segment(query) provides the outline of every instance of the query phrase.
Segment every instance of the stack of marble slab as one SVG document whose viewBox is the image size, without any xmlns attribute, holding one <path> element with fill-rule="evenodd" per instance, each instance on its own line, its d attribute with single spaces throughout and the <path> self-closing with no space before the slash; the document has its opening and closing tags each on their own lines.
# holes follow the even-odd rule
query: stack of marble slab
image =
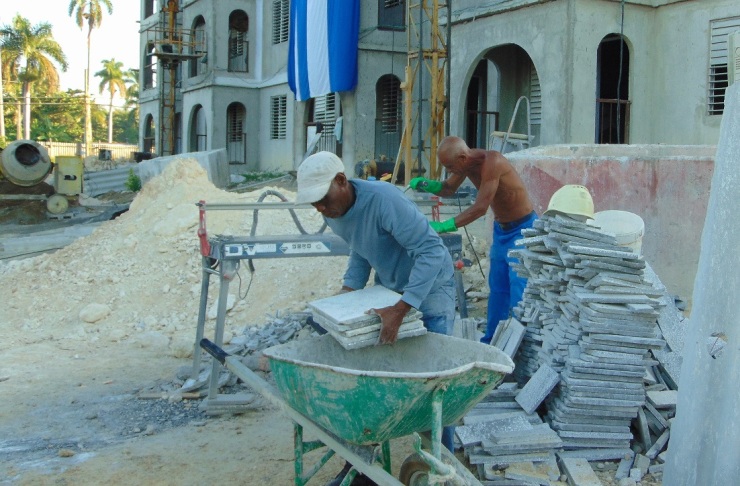
<svg viewBox="0 0 740 486">
<path fill-rule="evenodd" d="M 514 400 L 520 391 L 516 383 L 503 383 L 496 389 L 492 390 L 488 397 L 472 408 L 463 419 L 463 425 L 456 427 L 456 434 L 470 463 L 478 467 L 480 476 L 489 479 L 495 479 L 494 470 L 504 468 L 514 464 L 554 462 L 556 452 L 561 449 L 562 441 L 557 434 L 548 424 L 543 422 L 537 413 L 528 413 Z"/>
<path fill-rule="evenodd" d="M 400 294 L 379 285 L 313 301 L 308 304 L 313 316 L 314 321 L 320 325 L 346 349 L 351 350 L 374 345 L 378 343 L 381 325 L 380 317 L 375 314 L 368 314 L 367 310 L 388 307 L 397 303 L 402 298 Z M 427 332 L 421 320 L 421 313 L 415 309 L 411 309 L 404 318 L 398 332 L 398 339 L 422 335 Z"/>
<path fill-rule="evenodd" d="M 561 437 L 565 449 L 599 449 L 599 459 L 620 458 L 628 451 L 632 437 L 630 423 L 645 402 L 644 378 L 647 369 L 657 363 L 650 358 L 650 352 L 665 345 L 659 334 L 656 321 L 661 305 L 656 289 L 643 278 L 644 260 L 630 249 L 617 245 L 614 238 L 585 223 L 560 216 L 550 217 L 544 216 L 520 241 L 525 249 L 509 252 L 521 261 L 516 270 L 528 278 L 527 292 L 515 313 L 528 329 L 536 317 L 532 330 L 540 343 L 533 349 L 526 349 L 535 339 L 524 339 L 515 363 L 528 371 L 525 376 L 517 376 L 518 381 L 530 377 L 531 370 L 546 364 L 559 373 L 562 379 L 546 401 L 548 421 Z"/>
</svg>

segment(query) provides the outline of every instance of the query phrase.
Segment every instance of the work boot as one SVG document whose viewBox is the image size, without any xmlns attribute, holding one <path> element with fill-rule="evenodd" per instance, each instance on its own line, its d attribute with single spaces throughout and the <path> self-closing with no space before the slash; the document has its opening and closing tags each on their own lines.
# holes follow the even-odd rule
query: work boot
<svg viewBox="0 0 740 486">
<path fill-rule="evenodd" d="M 349 472 L 352 466 L 349 462 L 346 462 L 343 468 L 326 486 L 339 486 Z M 350 484 L 350 486 L 377 486 L 377 484 L 369 478 L 362 473 L 358 473 Z"/>
<path fill-rule="evenodd" d="M 339 486 L 342 482 L 344 478 L 353 466 L 349 462 L 345 462 L 345 464 L 341 471 L 335 476 L 335 478 L 328 482 L 325 486 Z"/>
</svg>

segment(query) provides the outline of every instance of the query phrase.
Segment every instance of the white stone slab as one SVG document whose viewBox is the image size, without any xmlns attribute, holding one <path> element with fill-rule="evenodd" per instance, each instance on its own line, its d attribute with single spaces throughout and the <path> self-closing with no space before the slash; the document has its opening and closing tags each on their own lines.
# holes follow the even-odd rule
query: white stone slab
<svg viewBox="0 0 740 486">
<path fill-rule="evenodd" d="M 313 301 L 308 304 L 314 314 L 319 314 L 338 324 L 349 326 L 355 324 L 365 325 L 373 322 L 379 322 L 379 316 L 366 314 L 369 309 L 387 307 L 396 304 L 402 298 L 400 294 L 381 286 L 374 286 Z"/>
<path fill-rule="evenodd" d="M 335 331 L 327 329 L 330 335 L 340 343 L 346 350 L 352 350 L 380 344 L 378 342 L 380 332 L 377 331 L 359 336 L 351 337 L 343 336 Z M 398 340 L 410 337 L 419 336 L 427 333 L 426 327 L 421 326 L 413 329 L 405 330 L 399 330 L 397 337 Z"/>
<path fill-rule="evenodd" d="M 359 322 L 348 325 L 339 324 L 321 314 L 315 313 L 313 316 L 315 322 L 326 329 L 330 328 L 348 337 L 356 335 L 362 334 L 380 329 L 380 319 L 374 315 L 369 315 L 367 323 Z M 412 308 L 407 314 L 402 321 L 402 325 L 412 322 L 417 321 L 421 322 L 422 313 Z"/>
</svg>

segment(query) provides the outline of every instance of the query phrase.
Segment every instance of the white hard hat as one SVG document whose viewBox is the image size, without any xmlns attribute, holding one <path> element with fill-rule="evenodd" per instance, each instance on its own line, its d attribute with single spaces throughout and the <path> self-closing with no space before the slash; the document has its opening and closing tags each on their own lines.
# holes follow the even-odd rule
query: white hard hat
<svg viewBox="0 0 740 486">
<path fill-rule="evenodd" d="M 590 193 L 587 188 L 581 185 L 577 185 L 569 184 L 562 187 L 554 193 L 549 202 L 547 210 L 545 211 L 545 215 L 562 214 L 578 220 L 594 219 L 594 204 Z"/>
<path fill-rule="evenodd" d="M 299 167 L 297 173 L 297 187 L 296 203 L 313 203 L 320 200 L 326 195 L 335 176 L 339 173 L 343 173 L 345 169 L 342 161 L 333 153 L 326 151 L 321 151 L 306 158 Z"/>
</svg>

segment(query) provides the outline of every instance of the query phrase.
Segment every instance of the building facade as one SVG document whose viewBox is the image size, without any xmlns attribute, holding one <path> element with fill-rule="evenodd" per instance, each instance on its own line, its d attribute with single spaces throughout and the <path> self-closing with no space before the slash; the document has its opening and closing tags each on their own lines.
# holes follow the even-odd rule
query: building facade
<svg viewBox="0 0 740 486">
<path fill-rule="evenodd" d="M 530 145 L 612 143 L 649 144 L 713 144 L 717 143 L 727 77 L 728 37 L 740 27 L 740 1 L 725 0 L 452 0 L 448 44 L 448 133 L 464 137 L 472 147 L 492 147 L 494 131 L 531 135 Z M 142 150 L 161 155 L 226 148 L 233 173 L 255 170 L 295 170 L 316 130 L 322 128 L 320 148 L 340 154 L 348 168 L 363 159 L 396 160 L 403 129 L 403 90 L 409 45 L 405 0 L 361 0 L 357 87 L 351 92 L 335 93 L 298 103 L 286 83 L 290 0 L 141 0 L 140 141 Z"/>
</svg>

